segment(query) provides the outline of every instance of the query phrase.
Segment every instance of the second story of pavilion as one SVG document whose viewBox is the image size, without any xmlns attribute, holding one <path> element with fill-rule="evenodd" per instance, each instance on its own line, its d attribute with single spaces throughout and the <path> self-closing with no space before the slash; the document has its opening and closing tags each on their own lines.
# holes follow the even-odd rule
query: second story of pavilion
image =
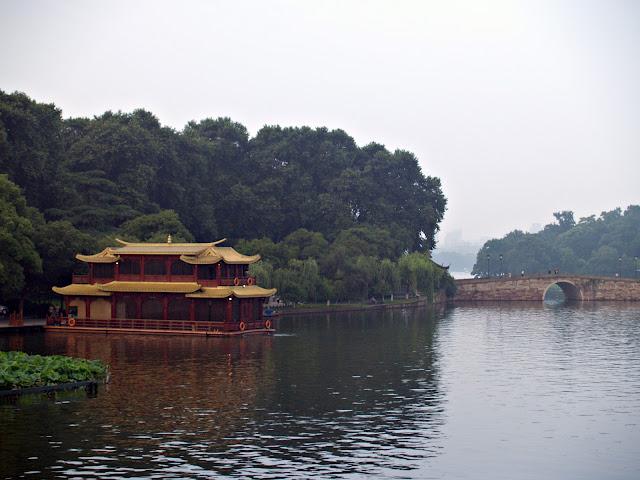
<svg viewBox="0 0 640 480">
<path fill-rule="evenodd" d="M 172 243 L 169 236 L 168 243 L 134 243 L 116 239 L 119 246 L 106 248 L 101 252 L 91 255 L 76 254 L 76 259 L 86 264 L 84 275 L 73 274 L 73 284 L 103 284 L 115 281 L 156 282 L 196 282 L 201 285 L 209 287 L 254 284 L 255 280 L 248 272 L 249 265 L 261 260 L 259 255 L 248 256 L 241 254 L 231 247 L 219 246 L 225 239 L 209 243 Z"/>
</svg>

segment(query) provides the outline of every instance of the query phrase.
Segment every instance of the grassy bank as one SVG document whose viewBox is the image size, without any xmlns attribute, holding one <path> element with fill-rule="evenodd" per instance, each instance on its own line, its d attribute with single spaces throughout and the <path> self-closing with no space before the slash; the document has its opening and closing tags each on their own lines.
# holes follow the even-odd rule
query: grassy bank
<svg viewBox="0 0 640 480">
<path fill-rule="evenodd" d="M 0 352 L 0 390 L 5 390 L 55 385 L 63 383 L 89 381 L 99 381 L 105 379 L 107 374 L 107 366 L 99 360 L 87 360 L 55 355 L 51 356 L 29 355 L 22 352 Z"/>
</svg>

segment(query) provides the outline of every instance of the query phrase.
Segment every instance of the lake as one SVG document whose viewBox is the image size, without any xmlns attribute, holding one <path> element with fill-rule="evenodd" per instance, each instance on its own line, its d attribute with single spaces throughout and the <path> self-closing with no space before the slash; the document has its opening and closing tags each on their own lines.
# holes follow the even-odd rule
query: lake
<svg viewBox="0 0 640 480">
<path fill-rule="evenodd" d="M 111 382 L 92 397 L 81 391 L 46 397 L 24 397 L 14 404 L 0 403 L 0 478 L 208 478 L 226 475 L 256 478 L 420 478 L 563 479 L 640 479 L 640 305 L 616 304 L 497 304 L 461 306 L 445 310 L 415 309 L 281 318 L 276 335 L 239 338 L 205 338 L 41 333 L 0 337 L 0 348 L 103 359 L 111 365 Z"/>
</svg>

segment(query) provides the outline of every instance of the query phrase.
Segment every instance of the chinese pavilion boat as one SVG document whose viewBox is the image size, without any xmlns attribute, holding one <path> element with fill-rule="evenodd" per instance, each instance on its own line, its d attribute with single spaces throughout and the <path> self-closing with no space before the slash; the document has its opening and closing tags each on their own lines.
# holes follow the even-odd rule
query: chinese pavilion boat
<svg viewBox="0 0 640 480">
<path fill-rule="evenodd" d="M 166 243 L 133 243 L 115 239 L 121 246 L 106 249 L 94 255 L 76 255 L 77 259 L 88 264 L 88 275 L 73 275 L 72 284 L 64 287 L 53 287 L 53 291 L 64 297 L 66 316 L 47 319 L 47 330 L 60 331 L 186 334 L 211 335 L 232 335 L 275 331 L 271 318 L 263 316 L 263 302 L 277 291 L 255 285 L 255 278 L 248 273 L 248 266 L 260 260 L 260 255 L 246 256 L 229 247 L 220 245 L 225 239 L 210 243 L 172 243 L 170 235 Z"/>
</svg>

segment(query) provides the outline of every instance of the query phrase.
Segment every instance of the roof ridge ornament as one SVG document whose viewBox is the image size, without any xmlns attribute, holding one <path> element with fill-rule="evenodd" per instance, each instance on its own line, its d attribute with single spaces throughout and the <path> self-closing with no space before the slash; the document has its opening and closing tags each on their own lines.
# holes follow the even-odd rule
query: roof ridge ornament
<svg viewBox="0 0 640 480">
<path fill-rule="evenodd" d="M 170 244 L 172 243 L 172 238 L 171 234 L 168 234 L 167 239 L 167 243 Z"/>
</svg>

